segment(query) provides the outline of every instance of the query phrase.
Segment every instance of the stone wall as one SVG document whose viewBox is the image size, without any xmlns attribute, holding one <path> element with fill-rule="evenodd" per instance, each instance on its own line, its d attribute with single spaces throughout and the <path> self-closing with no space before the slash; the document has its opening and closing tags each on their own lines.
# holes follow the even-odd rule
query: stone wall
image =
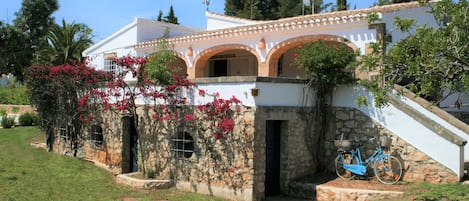
<svg viewBox="0 0 469 201">
<path fill-rule="evenodd" d="M 364 153 L 364 157 L 368 157 L 374 150 L 376 146 L 371 143 L 367 143 L 368 139 L 373 137 L 378 138 L 381 136 L 385 136 L 391 139 L 391 146 L 386 148 L 385 151 L 401 158 L 404 166 L 404 174 L 402 180 L 411 182 L 416 181 L 426 181 L 434 183 L 450 183 L 459 181 L 457 175 L 449 169 L 440 164 L 424 153 L 420 151 L 391 132 L 375 122 L 356 109 L 346 108 L 335 108 L 334 111 L 336 117 L 336 121 L 331 127 L 331 133 L 328 137 L 326 144 L 330 151 L 326 152 L 325 160 L 330 161 L 327 166 L 330 171 L 334 172 L 334 165 L 332 161 L 334 161 L 335 154 L 334 139 L 341 139 L 342 133 L 344 139 L 358 140 L 363 144 L 362 151 Z"/>
<path fill-rule="evenodd" d="M 281 121 L 280 165 L 280 188 L 281 194 L 289 194 L 289 189 L 288 187 L 291 182 L 307 175 L 315 174 L 317 165 L 313 161 L 311 148 L 307 142 L 311 142 L 311 136 L 315 134 L 311 126 L 311 108 L 289 107 L 256 107 L 255 124 L 256 132 L 254 140 L 255 159 L 254 164 L 254 200 L 263 200 L 265 195 L 266 167 L 266 121 L 273 120 Z"/>
<path fill-rule="evenodd" d="M 90 140 L 90 125 L 85 125 L 79 138 L 80 138 L 76 156 L 87 159 L 106 165 L 106 168 L 110 170 L 114 174 L 119 174 L 123 173 L 123 164 L 128 163 L 128 161 L 123 161 L 126 157 L 122 156 L 124 142 L 123 142 L 122 121 L 122 116 L 111 112 L 107 112 L 99 118 L 99 125 L 103 131 L 103 143 L 97 143 Z M 55 128 L 54 133 L 53 151 L 70 157 L 72 155 L 71 142 L 67 137 L 61 136 L 58 128 Z"/>
<path fill-rule="evenodd" d="M 23 114 L 29 112 L 36 112 L 35 108 L 29 105 L 10 105 L 0 104 L 0 110 L 5 110 L 7 114 Z"/>
</svg>

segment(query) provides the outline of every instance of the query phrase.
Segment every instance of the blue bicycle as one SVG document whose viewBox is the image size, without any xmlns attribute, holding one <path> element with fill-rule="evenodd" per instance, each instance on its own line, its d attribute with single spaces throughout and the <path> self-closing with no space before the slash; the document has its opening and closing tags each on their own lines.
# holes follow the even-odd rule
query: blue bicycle
<svg viewBox="0 0 469 201">
<path fill-rule="evenodd" d="M 377 142 L 377 147 L 373 153 L 370 157 L 363 161 L 361 155 L 360 148 L 361 144 L 358 144 L 354 149 L 346 150 L 346 149 L 351 147 L 352 144 L 351 141 L 345 140 L 336 140 L 335 144 L 339 149 L 337 157 L 335 159 L 335 166 L 337 175 L 341 178 L 349 180 L 353 178 L 357 175 L 365 175 L 367 172 L 367 167 L 373 163 L 373 171 L 378 181 L 384 184 L 396 184 L 401 178 L 403 171 L 402 165 L 400 161 L 397 157 L 387 154 L 383 153 L 382 147 L 380 142 L 374 138 L 368 140 Z"/>
</svg>

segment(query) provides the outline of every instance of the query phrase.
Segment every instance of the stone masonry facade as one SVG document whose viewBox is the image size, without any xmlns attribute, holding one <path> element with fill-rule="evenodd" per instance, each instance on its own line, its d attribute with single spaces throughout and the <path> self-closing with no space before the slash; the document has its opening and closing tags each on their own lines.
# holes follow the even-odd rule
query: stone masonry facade
<svg viewBox="0 0 469 201">
<path fill-rule="evenodd" d="M 176 130 L 167 124 L 153 125 L 154 121 L 150 121 L 151 113 L 143 109 L 139 109 L 139 130 L 143 135 L 141 140 L 145 140 L 145 150 L 143 154 L 147 160 L 145 166 L 147 170 L 155 171 L 158 179 L 172 179 L 179 189 L 203 193 L 235 200 L 263 200 L 266 195 L 266 172 L 268 168 L 266 158 L 266 141 L 268 122 L 273 121 L 279 124 L 280 142 L 280 169 L 279 176 L 281 194 L 290 194 L 289 185 L 293 182 L 310 175 L 317 173 L 318 168 L 334 173 L 334 167 L 333 162 L 337 152 L 333 140 L 341 138 L 342 134 L 344 139 L 356 139 L 362 142 L 365 156 L 374 150 L 373 144 L 365 142 L 372 137 L 386 136 L 392 141 L 390 147 L 386 147 L 386 152 L 394 154 L 402 159 L 404 167 L 403 181 L 426 181 L 434 183 L 451 183 L 459 180 L 455 173 L 404 141 L 356 109 L 336 107 L 332 109 L 331 123 L 325 141 L 321 143 L 320 151 L 323 155 L 317 163 L 312 158 L 317 143 L 312 141 L 312 137 L 316 134 L 313 122 L 314 109 L 303 107 L 282 107 L 261 106 L 257 107 L 243 107 L 240 112 L 233 116 L 235 128 L 232 133 L 219 140 L 215 140 L 210 130 L 202 130 L 196 125 L 179 125 Z M 89 129 L 84 129 L 85 139 L 78 156 L 105 164 L 115 174 L 130 172 L 130 165 L 129 119 L 125 115 L 110 113 L 105 113 L 100 124 L 103 131 L 103 141 L 100 145 L 87 139 Z M 191 136 L 193 143 L 192 148 L 193 152 L 189 157 L 175 153 L 173 140 L 180 133 L 186 133 Z M 56 138 L 55 151 L 65 153 L 67 149 L 67 142 L 60 138 Z M 139 170 L 142 164 L 139 160 Z"/>
</svg>

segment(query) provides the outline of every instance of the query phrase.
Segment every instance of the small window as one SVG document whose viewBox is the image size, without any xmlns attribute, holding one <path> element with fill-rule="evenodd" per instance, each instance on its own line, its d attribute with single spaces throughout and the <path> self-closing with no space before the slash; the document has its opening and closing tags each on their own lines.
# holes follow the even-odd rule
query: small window
<svg viewBox="0 0 469 201">
<path fill-rule="evenodd" d="M 59 138 L 65 141 L 69 140 L 68 139 L 68 135 L 69 137 L 68 133 L 67 124 L 63 122 L 58 122 L 58 127 L 57 134 Z"/>
<path fill-rule="evenodd" d="M 59 137 L 64 140 L 68 140 L 67 128 L 65 126 L 61 127 L 63 126 L 59 127 L 58 132 Z"/>
<path fill-rule="evenodd" d="M 114 59 L 117 58 L 117 54 L 115 53 L 108 53 L 104 54 L 104 71 L 108 72 L 117 73 L 117 65 Z"/>
<path fill-rule="evenodd" d="M 178 159 L 190 158 L 193 154 L 194 150 L 194 140 L 192 136 L 187 132 L 182 132 L 184 133 L 179 133 L 176 137 L 172 139 L 172 150 L 174 151 L 175 155 Z"/>
<path fill-rule="evenodd" d="M 117 67 L 117 65 L 114 60 L 110 58 L 106 58 L 104 61 L 104 71 L 109 72 L 116 73 Z"/>
<path fill-rule="evenodd" d="M 92 125 L 90 129 L 90 141 L 94 143 L 97 146 L 101 146 L 103 143 L 103 130 L 101 126 L 99 125 Z"/>
</svg>

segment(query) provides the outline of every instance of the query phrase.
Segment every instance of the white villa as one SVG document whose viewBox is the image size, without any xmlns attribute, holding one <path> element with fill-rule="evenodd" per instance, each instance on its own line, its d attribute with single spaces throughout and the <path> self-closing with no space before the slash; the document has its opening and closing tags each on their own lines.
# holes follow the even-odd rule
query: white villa
<svg viewBox="0 0 469 201">
<path fill-rule="evenodd" d="M 386 32 L 392 36 L 392 44 L 408 36 L 393 26 L 395 17 L 415 19 L 418 24 L 435 26 L 434 18 L 427 12 L 429 8 L 419 6 L 418 1 L 370 8 L 301 16 L 269 21 L 254 21 L 207 12 L 207 30 L 199 29 L 138 18 L 118 31 L 82 52 L 91 67 L 113 72 L 118 68 L 111 58 L 125 56 L 144 57 L 154 52 L 160 38 L 169 30 L 168 41 L 173 44 L 178 60 L 173 64 L 183 68 L 189 78 L 202 88 L 210 92 L 219 92 L 221 96 L 228 99 L 235 94 L 247 108 L 236 119 L 233 139 L 227 139 L 228 146 L 217 147 L 230 163 L 229 167 L 218 167 L 204 152 L 206 146 L 199 141 L 205 134 L 192 131 L 171 135 L 171 138 L 192 139 L 184 151 L 193 153 L 180 159 L 169 153 L 172 149 L 166 150 L 168 159 L 163 163 L 158 159 L 153 160 L 152 166 L 168 168 L 176 188 L 237 200 L 261 200 L 277 194 L 297 194 L 292 184 L 299 179 L 318 173 L 319 168 L 333 173 L 335 150 L 332 142 L 344 133 L 347 138 L 357 137 L 361 139 L 386 136 L 393 140 L 388 150 L 399 156 L 404 163 L 404 181 L 426 181 L 438 183 L 458 182 L 464 175 L 464 161 L 469 161 L 469 149 L 466 144 L 469 139 L 469 127 L 445 112 L 408 93 L 404 96 L 392 98 L 390 106 L 383 108 L 359 107 L 354 103 L 357 96 L 364 95 L 372 99 L 371 94 L 359 86 L 349 87 L 343 86 L 336 89 L 332 103 L 335 115 L 326 141 L 311 146 L 319 146 L 325 157 L 320 161 L 313 161 L 307 135 L 314 135 L 315 129 L 310 126 L 311 112 L 314 108 L 314 92 L 305 86 L 305 72 L 295 66 L 293 60 L 295 51 L 299 45 L 320 39 L 329 43 L 342 43 L 354 50 L 360 50 L 362 55 L 367 54 L 369 44 L 376 41 Z M 117 174 L 135 171 L 136 157 L 132 155 L 133 127 L 125 118 L 117 119 L 108 118 L 102 124 L 103 142 L 98 146 L 85 146 L 85 157 L 105 164 Z M 367 16 L 374 13 L 380 15 L 380 20 L 370 25 L 367 20 Z M 191 102 L 196 104 L 204 101 L 198 95 L 193 95 Z M 357 73 L 357 77 L 372 78 L 374 73 Z M 235 172 L 226 172 L 226 168 L 236 168 Z M 149 157 L 157 157 L 158 153 Z"/>
</svg>

